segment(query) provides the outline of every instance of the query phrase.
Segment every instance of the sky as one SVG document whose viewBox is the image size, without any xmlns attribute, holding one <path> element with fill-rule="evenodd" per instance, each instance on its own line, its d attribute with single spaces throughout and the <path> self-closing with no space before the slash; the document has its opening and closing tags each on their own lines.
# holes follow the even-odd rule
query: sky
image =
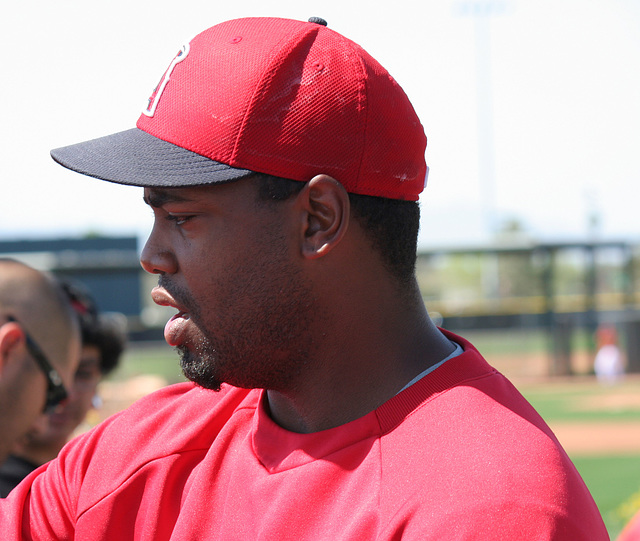
<svg viewBox="0 0 640 541">
<path fill-rule="evenodd" d="M 142 189 L 111 184 L 70 172 L 51 161 L 49 150 L 134 127 L 148 96 L 183 42 L 208 27 L 228 19 L 249 16 L 272 16 L 306 20 L 313 15 L 326 19 L 330 27 L 360 44 L 388 69 L 409 96 L 428 136 L 429 183 L 421 198 L 420 248 L 487 244 L 507 222 L 516 220 L 532 239 L 543 242 L 591 239 L 640 241 L 640 3 L 635 0 L 405 0 L 350 3 L 343 0 L 258 2 L 253 0 L 220 3 L 209 0 L 153 1 L 26 0 L 3 7 L 0 30 L 2 56 L 0 140 L 0 240 L 83 236 L 88 234 L 135 235 L 143 241 L 150 229 L 153 216 L 142 201 Z"/>
</svg>

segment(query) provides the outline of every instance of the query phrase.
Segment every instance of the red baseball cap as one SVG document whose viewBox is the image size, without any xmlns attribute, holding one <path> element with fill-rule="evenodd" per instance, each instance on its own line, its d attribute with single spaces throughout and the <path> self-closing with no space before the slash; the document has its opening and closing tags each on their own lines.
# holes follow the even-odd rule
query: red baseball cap
<svg viewBox="0 0 640 541">
<path fill-rule="evenodd" d="M 422 126 L 406 94 L 382 66 L 357 44 L 326 27 L 326 22 L 315 17 L 306 22 L 275 18 L 244 18 L 225 22 L 205 30 L 180 49 L 149 99 L 134 129 L 51 151 L 52 157 L 63 166 L 84 174 L 120 184 L 163 187 L 195 186 L 235 180 L 258 172 L 305 182 L 322 172 L 340 181 L 348 192 L 396 199 L 417 200 L 425 184 L 427 170 L 425 159 L 426 138 Z"/>
</svg>

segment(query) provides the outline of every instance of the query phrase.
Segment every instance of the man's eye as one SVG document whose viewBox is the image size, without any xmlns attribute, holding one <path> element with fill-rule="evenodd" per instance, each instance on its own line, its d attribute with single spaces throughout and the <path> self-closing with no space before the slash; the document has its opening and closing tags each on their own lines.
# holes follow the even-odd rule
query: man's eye
<svg viewBox="0 0 640 541">
<path fill-rule="evenodd" d="M 181 215 L 167 214 L 166 219 L 170 221 L 179 226 L 184 224 L 193 218 L 193 216 L 191 215 Z"/>
</svg>

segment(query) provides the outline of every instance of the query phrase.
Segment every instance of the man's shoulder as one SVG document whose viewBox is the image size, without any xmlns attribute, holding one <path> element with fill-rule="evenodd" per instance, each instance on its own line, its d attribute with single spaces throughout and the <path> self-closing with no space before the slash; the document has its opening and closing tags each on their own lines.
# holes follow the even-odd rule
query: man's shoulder
<svg viewBox="0 0 640 541">
<path fill-rule="evenodd" d="M 204 454 L 220 430 L 236 415 L 246 412 L 245 420 L 253 415 L 259 399 L 259 391 L 225 386 L 219 392 L 203 389 L 191 383 L 182 383 L 165 387 L 146 396 L 67 445 L 60 454 L 59 460 L 74 468 L 80 463 L 87 472 L 100 472 L 101 478 L 107 469 L 119 477 L 153 462 L 189 453 Z M 97 464 L 100 468 L 93 468 L 91 464 Z"/>
<path fill-rule="evenodd" d="M 395 399 L 393 416 L 407 403 L 414 401 L 413 406 L 391 430 L 387 430 L 381 440 L 381 471 L 386 472 L 383 486 L 398 493 L 398 487 L 407 487 L 401 499 L 393 501 L 395 518 L 403 518 L 418 529 L 422 519 L 429 521 L 436 538 L 448 536 L 446 532 L 460 532 L 461 537 L 479 531 L 497 531 L 512 532 L 521 527 L 527 538 L 541 537 L 540 532 L 554 529 L 558 524 L 572 532 L 595 531 L 593 539 L 601 539 L 602 526 L 598 511 L 582 479 L 550 428 L 522 395 L 506 377 L 488 365 L 476 350 L 463 343 L 464 353 L 446 363 Z M 382 421 L 396 420 L 386 410 Z M 571 538 L 587 539 L 582 533 Z"/>
<path fill-rule="evenodd" d="M 110 437 L 120 438 L 122 432 L 134 428 L 133 433 L 129 435 L 147 442 L 156 439 L 166 440 L 174 431 L 177 435 L 185 433 L 185 428 L 189 427 L 188 432 L 196 436 L 201 428 L 214 424 L 223 424 L 239 409 L 254 410 L 258 403 L 259 391 L 243 389 L 225 385 L 218 392 L 202 388 L 190 382 L 184 382 L 162 388 L 142 398 L 129 407 L 105 422 L 103 427 L 98 429 L 101 438 Z M 210 428 L 207 432 L 211 434 Z"/>
<path fill-rule="evenodd" d="M 499 467 L 516 462 L 508 459 L 509 453 L 518 452 L 529 456 L 538 452 L 546 457 L 565 454 L 548 425 L 509 379 L 489 365 L 482 356 L 471 344 L 457 337 L 464 349 L 463 353 L 447 362 L 425 378 L 393 399 L 393 412 L 383 411 L 388 434 L 411 441 L 416 452 L 428 455 L 437 448 L 443 456 L 439 460 L 446 461 L 445 456 L 452 457 L 458 462 L 463 455 L 475 461 L 484 456 L 505 456 L 506 462 L 500 462 Z M 419 440 L 431 442 L 427 448 L 419 444 Z M 390 409 L 387 404 L 378 410 Z"/>
<path fill-rule="evenodd" d="M 160 409 L 168 408 L 168 411 L 163 411 L 164 414 L 174 415 L 178 416 L 185 412 L 182 408 L 174 406 L 189 404 L 191 408 L 195 408 L 207 410 L 211 408 L 218 408 L 224 405 L 241 402 L 254 391 L 225 385 L 218 391 L 205 389 L 189 381 L 168 385 L 146 395 L 118 414 L 120 416 L 127 418 L 134 418 L 151 413 Z"/>
<path fill-rule="evenodd" d="M 423 475 L 430 486 L 440 481 L 446 486 L 453 476 L 473 480 L 472 486 L 482 486 L 485 499 L 490 493 L 499 496 L 519 484 L 513 480 L 518 479 L 528 487 L 546 490 L 549 485 L 567 478 L 579 479 L 577 472 L 550 428 L 528 401 L 504 375 L 492 368 L 468 342 L 461 340 L 464 352 L 415 384 L 378 410 L 379 419 L 384 431 L 382 457 L 400 466 L 390 471 L 401 477 L 407 472 L 416 479 Z"/>
<path fill-rule="evenodd" d="M 260 394 L 258 390 L 248 390 L 225 386 L 218 392 L 203 389 L 191 383 L 182 383 L 163 388 L 144 397 L 132 405 L 71 442 L 62 450 L 52 467 L 55 476 L 63 476 L 69 486 L 81 483 L 79 507 L 87 508 L 136 477 L 145 477 L 145 472 L 162 471 L 172 463 L 182 475 L 187 475 L 203 458 L 220 431 L 230 422 L 249 428 Z"/>
</svg>

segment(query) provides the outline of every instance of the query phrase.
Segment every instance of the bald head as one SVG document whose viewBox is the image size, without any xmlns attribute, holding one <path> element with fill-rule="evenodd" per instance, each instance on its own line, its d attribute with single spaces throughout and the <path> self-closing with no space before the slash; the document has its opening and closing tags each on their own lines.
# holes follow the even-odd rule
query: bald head
<svg viewBox="0 0 640 541">
<path fill-rule="evenodd" d="M 3 316 L 12 315 L 24 326 L 45 351 L 57 368 L 61 369 L 69 360 L 69 342 L 79 333 L 77 319 L 57 281 L 49 274 L 41 272 L 15 260 L 0 258 L 0 312 Z"/>
<path fill-rule="evenodd" d="M 45 356 L 59 373 L 68 389 L 79 359 L 80 345 L 80 334 L 78 321 L 57 281 L 53 277 L 14 260 L 0 258 L 0 461 L 5 456 L 15 441 L 28 431 L 43 409 L 47 386 L 46 377 L 35 361 L 26 344 L 26 332 L 38 344 Z M 10 322 L 9 317 L 15 318 L 15 322 Z"/>
</svg>

